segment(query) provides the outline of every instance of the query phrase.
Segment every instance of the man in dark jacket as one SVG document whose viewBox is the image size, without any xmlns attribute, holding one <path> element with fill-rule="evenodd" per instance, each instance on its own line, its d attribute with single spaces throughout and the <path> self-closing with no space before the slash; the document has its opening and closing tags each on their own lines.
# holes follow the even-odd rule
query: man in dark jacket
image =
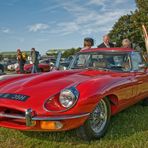
<svg viewBox="0 0 148 148">
<path fill-rule="evenodd" d="M 98 44 L 98 48 L 109 48 L 114 47 L 114 44 L 110 42 L 110 39 L 108 35 L 104 35 L 106 36 L 103 36 L 103 44 L 102 42 L 99 46 Z"/>
<path fill-rule="evenodd" d="M 38 66 L 39 62 L 38 56 L 39 54 L 39 52 L 34 49 L 36 48 L 32 48 L 31 51 L 31 58 L 33 65 L 32 69 L 32 73 L 36 73 L 40 71 Z"/>
</svg>

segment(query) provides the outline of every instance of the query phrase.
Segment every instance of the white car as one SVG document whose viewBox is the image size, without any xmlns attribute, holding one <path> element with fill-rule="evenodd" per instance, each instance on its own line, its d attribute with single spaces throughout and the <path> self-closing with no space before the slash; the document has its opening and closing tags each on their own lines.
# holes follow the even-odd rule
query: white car
<svg viewBox="0 0 148 148">
<path fill-rule="evenodd" d="M 18 67 L 18 63 L 13 64 L 9 65 L 8 64 L 7 69 L 10 71 L 16 71 L 14 70 Z"/>
</svg>

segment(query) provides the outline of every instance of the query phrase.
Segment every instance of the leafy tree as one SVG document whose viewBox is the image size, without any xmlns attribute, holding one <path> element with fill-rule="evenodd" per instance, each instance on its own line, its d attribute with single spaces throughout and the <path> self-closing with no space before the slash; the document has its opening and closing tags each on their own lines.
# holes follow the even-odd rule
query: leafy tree
<svg viewBox="0 0 148 148">
<path fill-rule="evenodd" d="M 148 0 L 135 0 L 137 7 L 139 10 L 140 11 L 148 14 Z"/>
<path fill-rule="evenodd" d="M 63 57 L 66 58 L 70 56 L 75 54 L 75 53 L 79 52 L 81 48 L 72 48 L 67 50 L 63 53 Z"/>
<path fill-rule="evenodd" d="M 120 47 L 123 39 L 126 38 L 130 39 L 133 44 L 133 47 L 139 49 L 137 48 L 144 49 L 145 49 L 145 45 L 143 35 L 142 28 L 142 24 L 145 24 L 148 28 L 148 0 L 135 0 L 137 7 L 137 8 L 134 12 L 130 12 L 132 13 L 120 17 L 119 19 L 115 24 L 109 34 L 113 42 L 116 42 L 116 46 Z"/>
<path fill-rule="evenodd" d="M 122 39 L 127 38 L 129 38 L 130 34 L 129 31 L 130 33 L 130 21 L 131 15 L 125 15 L 123 16 L 117 21 L 113 27 L 112 31 L 110 32 L 110 36 L 112 40 L 112 41 L 116 43 L 116 46 L 121 46 L 121 43 Z"/>
</svg>

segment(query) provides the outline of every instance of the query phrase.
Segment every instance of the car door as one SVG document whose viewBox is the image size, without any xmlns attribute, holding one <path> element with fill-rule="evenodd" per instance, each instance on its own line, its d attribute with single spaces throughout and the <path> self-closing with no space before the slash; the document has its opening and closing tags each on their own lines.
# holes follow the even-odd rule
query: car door
<svg viewBox="0 0 148 148">
<path fill-rule="evenodd" d="M 135 84 L 134 91 L 136 94 L 135 100 L 139 100 L 148 96 L 148 69 L 146 67 L 146 62 L 143 57 L 141 53 L 139 52 L 132 52 L 131 56 L 132 66 L 134 74 L 134 80 Z"/>
<path fill-rule="evenodd" d="M 120 65 L 118 66 L 122 67 L 122 70 L 120 74 L 121 74 L 120 76 L 121 80 L 116 83 L 119 83 L 119 85 L 116 90 L 116 93 L 119 99 L 121 107 L 127 106 L 128 103 L 129 105 L 129 101 L 130 101 L 134 98 L 135 98 L 136 93 L 135 92 L 135 81 L 134 72 L 132 70 L 132 66 L 131 61 L 130 54 L 129 54 L 122 59 L 122 55 L 121 57 L 119 56 L 117 60 L 117 57 L 115 57 L 116 61 L 114 61 L 115 65 Z"/>
</svg>

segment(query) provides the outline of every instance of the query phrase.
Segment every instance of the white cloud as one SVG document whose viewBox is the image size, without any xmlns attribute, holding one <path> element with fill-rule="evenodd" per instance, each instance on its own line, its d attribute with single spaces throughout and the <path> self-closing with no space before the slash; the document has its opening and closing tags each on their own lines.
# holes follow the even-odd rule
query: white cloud
<svg viewBox="0 0 148 148">
<path fill-rule="evenodd" d="M 95 4 L 95 5 L 104 6 L 104 5 L 107 0 L 89 0 L 88 5 Z"/>
<path fill-rule="evenodd" d="M 36 24 L 34 24 L 30 26 L 28 26 L 29 31 L 31 32 L 35 32 L 39 31 L 46 30 L 50 27 L 49 26 L 48 24 L 38 23 Z"/>
<path fill-rule="evenodd" d="M 55 11 L 60 11 L 64 10 L 66 14 L 67 17 L 60 18 L 60 22 L 57 20 L 54 24 L 50 24 L 50 28 L 49 29 L 46 25 L 46 29 L 42 29 L 42 33 L 54 34 L 63 35 L 68 35 L 73 33 L 77 33 L 81 35 L 89 35 L 102 33 L 108 33 L 111 29 L 113 25 L 118 19 L 121 16 L 131 11 L 131 8 L 129 7 L 122 8 L 121 3 L 122 3 L 126 4 L 128 0 L 115 0 L 111 2 L 110 0 L 90 0 L 86 1 L 82 0 L 81 2 L 78 0 L 72 1 L 66 0 L 60 1 L 62 0 L 55 0 L 55 4 L 53 6 L 51 5 L 47 6 L 44 10 L 48 12 Z M 40 27 L 36 25 L 37 26 L 33 25 L 35 26 L 30 27 L 30 31 L 34 31 L 34 32 L 38 31 Z"/>
<path fill-rule="evenodd" d="M 19 3 L 19 0 L 12 0 L 10 1 L 6 1 L 5 0 L 4 5 L 10 6 L 14 6 L 18 1 Z"/>
<path fill-rule="evenodd" d="M 109 6 L 113 4 L 115 6 L 119 4 L 124 3 L 126 4 L 129 0 L 113 0 L 112 2 L 109 0 L 88 0 L 90 1 L 86 4 L 89 5 L 95 5 L 102 6 L 107 8 Z"/>
<path fill-rule="evenodd" d="M 82 35 L 88 34 L 89 35 L 100 32 L 103 32 L 108 33 L 111 28 L 116 21 L 121 15 L 126 14 L 131 10 L 129 9 L 118 9 L 118 7 L 115 9 L 107 9 L 108 5 L 107 7 L 106 2 L 108 2 L 108 0 L 90 0 L 83 5 L 81 5 L 75 1 L 68 1 L 64 0 L 66 1 L 60 3 L 60 1 L 58 1 L 62 8 L 68 12 L 72 17 L 70 18 L 74 18 L 72 21 L 72 19 L 65 21 L 61 22 L 54 26 L 54 31 L 51 30 L 50 33 L 59 33 L 63 35 L 66 35 L 77 32 L 81 34 Z M 100 12 L 100 10 L 94 9 L 89 6 L 91 5 L 98 5 L 100 6 L 105 10 Z M 117 0 L 114 4 L 115 6 L 113 7 L 116 7 L 117 3 L 119 3 Z"/>
<path fill-rule="evenodd" d="M 45 8 L 40 11 L 42 12 L 53 12 L 57 9 L 59 9 L 60 5 L 58 4 L 54 5 L 53 5 Z"/>
<path fill-rule="evenodd" d="M 0 30 L 0 32 L 5 33 L 7 34 L 11 32 L 11 30 L 10 29 L 5 27 L 1 27 Z"/>
</svg>

